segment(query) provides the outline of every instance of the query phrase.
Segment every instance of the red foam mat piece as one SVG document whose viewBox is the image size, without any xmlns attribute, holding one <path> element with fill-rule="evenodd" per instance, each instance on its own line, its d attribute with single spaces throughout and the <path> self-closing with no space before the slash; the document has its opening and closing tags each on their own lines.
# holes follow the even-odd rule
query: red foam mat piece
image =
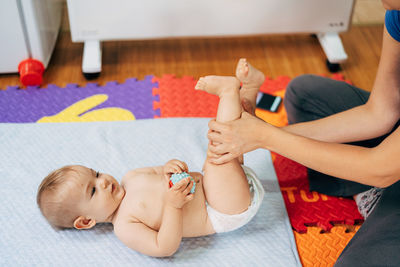
<svg viewBox="0 0 400 267">
<path fill-rule="evenodd" d="M 260 89 L 261 92 L 276 95 L 276 92 L 283 90 L 285 90 L 287 86 L 291 79 L 287 76 L 279 76 L 274 79 L 267 77 L 266 78 Z"/>
<path fill-rule="evenodd" d="M 333 226 L 333 224 L 344 224 L 353 225 L 362 222 L 363 218 L 359 213 L 356 205 L 353 199 L 333 197 L 315 192 L 310 192 L 309 187 L 309 183 L 307 177 L 307 171 L 305 167 L 278 154 L 273 153 L 273 162 L 287 210 L 292 227 L 299 233 L 304 233 L 308 230 L 306 226 L 317 226 L 321 228 L 325 231 L 329 231 Z"/>
<path fill-rule="evenodd" d="M 186 76 L 181 78 L 177 78 L 173 75 L 163 75 L 162 78 L 153 77 L 153 82 L 158 82 L 158 88 L 153 88 L 153 95 L 159 96 L 159 101 L 153 101 L 153 109 L 160 109 L 160 117 L 164 118 L 167 117 L 215 117 L 218 105 L 218 97 L 202 91 L 195 90 L 194 88 L 197 81 L 192 77 Z"/>
</svg>

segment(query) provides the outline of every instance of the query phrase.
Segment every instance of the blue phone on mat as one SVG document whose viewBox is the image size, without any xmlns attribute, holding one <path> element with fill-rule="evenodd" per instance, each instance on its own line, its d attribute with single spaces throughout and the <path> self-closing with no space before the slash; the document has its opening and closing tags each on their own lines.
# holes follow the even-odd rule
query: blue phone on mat
<svg viewBox="0 0 400 267">
<path fill-rule="evenodd" d="M 278 109 L 282 101 L 282 98 L 279 96 L 275 96 L 268 94 L 264 93 L 260 93 L 258 96 L 257 101 L 257 107 L 265 110 L 273 112 L 277 112 Z"/>
</svg>

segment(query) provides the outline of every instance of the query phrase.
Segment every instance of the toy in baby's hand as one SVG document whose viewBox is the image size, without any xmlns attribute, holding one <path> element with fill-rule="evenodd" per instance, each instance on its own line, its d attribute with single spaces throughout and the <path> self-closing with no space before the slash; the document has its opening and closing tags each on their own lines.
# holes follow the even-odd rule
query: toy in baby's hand
<svg viewBox="0 0 400 267">
<path fill-rule="evenodd" d="M 183 179 L 190 177 L 193 182 L 193 187 L 191 189 L 190 193 L 192 193 L 192 195 L 195 191 L 195 187 L 196 183 L 195 183 L 193 178 L 187 173 L 185 172 L 181 172 L 183 173 L 176 173 L 172 174 L 170 178 L 169 185 L 171 187 L 178 182 Z"/>
</svg>

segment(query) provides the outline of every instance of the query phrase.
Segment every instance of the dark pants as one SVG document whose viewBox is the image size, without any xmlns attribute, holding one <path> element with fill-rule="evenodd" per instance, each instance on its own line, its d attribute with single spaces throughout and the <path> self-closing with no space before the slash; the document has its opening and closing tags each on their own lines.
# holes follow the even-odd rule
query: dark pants
<svg viewBox="0 0 400 267">
<path fill-rule="evenodd" d="M 375 208 L 343 251 L 336 263 L 335 266 L 400 266 L 400 181 L 386 188 Z M 368 99 L 370 93 L 343 82 L 312 75 L 303 75 L 292 80 L 288 86 L 284 100 L 284 104 L 288 115 L 289 124 L 315 120 L 364 104 Z M 369 189 L 369 186 L 337 178 L 308 169 L 310 190 L 334 196 L 351 196 Z M 350 144 L 367 147 L 375 147 L 388 136 L 386 135 L 375 139 L 356 142 Z M 399 122 L 394 128 L 398 128 Z"/>
</svg>

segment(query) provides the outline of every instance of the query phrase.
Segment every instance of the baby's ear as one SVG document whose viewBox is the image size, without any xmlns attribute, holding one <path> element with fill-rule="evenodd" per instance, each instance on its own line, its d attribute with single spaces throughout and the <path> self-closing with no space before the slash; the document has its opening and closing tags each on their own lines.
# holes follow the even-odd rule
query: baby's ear
<svg viewBox="0 0 400 267">
<path fill-rule="evenodd" d="M 82 229 L 89 229 L 96 225 L 96 221 L 93 219 L 89 219 L 83 216 L 79 216 L 74 222 L 74 227 L 79 230 Z"/>
</svg>

